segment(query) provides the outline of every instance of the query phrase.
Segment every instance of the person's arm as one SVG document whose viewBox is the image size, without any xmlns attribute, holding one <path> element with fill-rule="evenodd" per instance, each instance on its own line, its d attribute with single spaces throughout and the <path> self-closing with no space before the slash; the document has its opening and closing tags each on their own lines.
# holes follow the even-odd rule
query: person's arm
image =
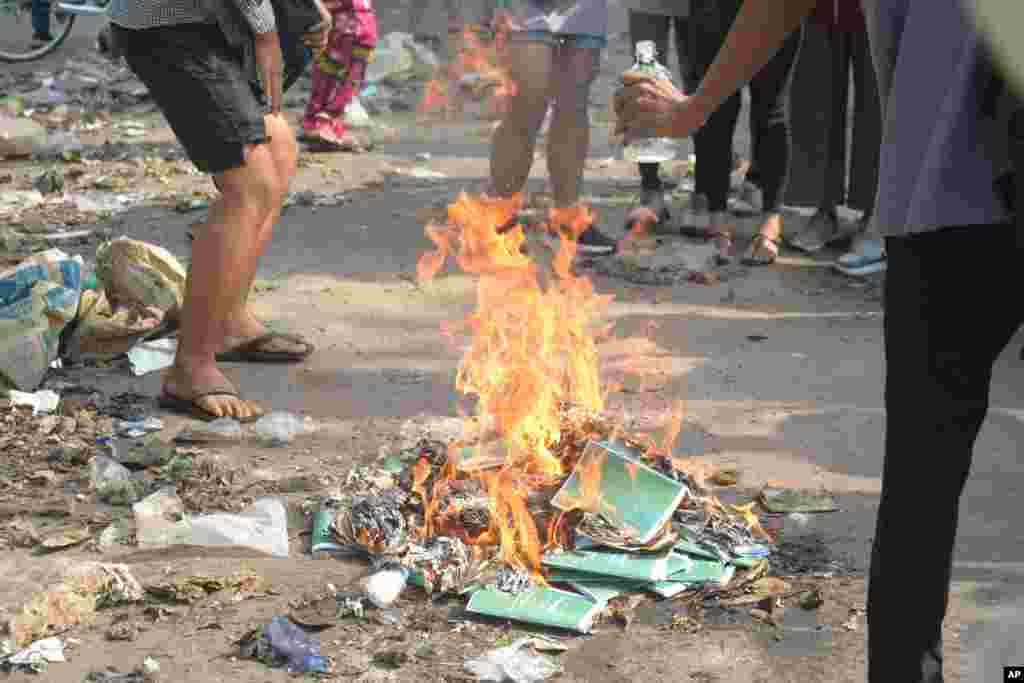
<svg viewBox="0 0 1024 683">
<path fill-rule="evenodd" d="M 688 105 L 692 107 L 696 105 L 709 116 L 713 112 L 732 95 L 746 85 L 762 69 L 781 47 L 786 39 L 815 8 L 818 0 L 745 0 L 723 44 Z"/>
</svg>

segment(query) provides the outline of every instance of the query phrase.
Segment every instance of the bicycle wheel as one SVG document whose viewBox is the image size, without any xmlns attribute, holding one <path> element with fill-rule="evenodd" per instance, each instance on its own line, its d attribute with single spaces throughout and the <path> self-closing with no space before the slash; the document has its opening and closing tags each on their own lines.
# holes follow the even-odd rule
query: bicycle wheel
<svg viewBox="0 0 1024 683">
<path fill-rule="evenodd" d="M 51 0 L 51 40 L 41 45 L 33 45 L 30 3 L 20 0 L 0 0 L 0 16 L 7 16 L 0 23 L 0 63 L 17 63 L 37 60 L 53 52 L 63 44 L 72 30 L 76 16 L 57 11 L 57 0 Z"/>
</svg>

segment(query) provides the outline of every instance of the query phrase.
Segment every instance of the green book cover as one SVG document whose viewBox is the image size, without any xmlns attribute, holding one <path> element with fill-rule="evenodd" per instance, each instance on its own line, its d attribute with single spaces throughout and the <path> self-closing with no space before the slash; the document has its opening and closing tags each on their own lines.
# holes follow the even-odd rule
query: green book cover
<svg viewBox="0 0 1024 683">
<path fill-rule="evenodd" d="M 668 581 L 692 584 L 717 583 L 724 586 L 730 581 L 735 571 L 735 567 L 718 560 L 711 560 L 675 554 L 668 564 L 677 571 L 672 571 L 668 577 Z"/>
<path fill-rule="evenodd" d="M 685 486 L 659 473 L 628 454 L 623 449 L 605 442 L 590 442 L 573 472 L 552 500 L 552 506 L 562 510 L 584 509 L 601 515 L 630 534 L 637 544 L 651 543 L 688 493 Z M 596 495 L 584 496 L 585 489 L 595 488 Z M 586 476 L 593 476 L 594 480 L 588 480 Z"/>
<path fill-rule="evenodd" d="M 681 553 L 692 556 L 710 560 L 718 560 L 722 559 L 716 552 L 710 549 L 700 546 L 693 542 L 687 539 L 682 539 L 675 544 L 674 549 L 677 553 Z"/>
<path fill-rule="evenodd" d="M 543 556 L 542 563 L 548 567 L 587 573 L 622 579 L 630 579 L 647 582 L 665 580 L 669 575 L 669 563 L 670 551 L 658 554 L 635 554 L 618 551 L 596 550 L 562 551 L 558 552 L 550 551 Z"/>
<path fill-rule="evenodd" d="M 692 588 L 691 584 L 673 581 L 667 581 L 665 582 L 658 582 L 646 585 L 644 589 L 656 594 L 661 597 L 666 599 L 674 597 Z"/>
<path fill-rule="evenodd" d="M 603 604 L 582 595 L 549 587 L 536 586 L 524 592 L 513 594 L 490 587 L 483 588 L 474 592 L 467 605 L 467 612 L 586 633 L 591 631 L 595 617 L 604 608 Z"/>
</svg>

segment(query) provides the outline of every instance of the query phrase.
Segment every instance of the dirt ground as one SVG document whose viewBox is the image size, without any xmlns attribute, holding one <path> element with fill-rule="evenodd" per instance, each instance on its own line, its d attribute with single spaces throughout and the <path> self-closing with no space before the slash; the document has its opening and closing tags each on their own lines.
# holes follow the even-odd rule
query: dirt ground
<svg viewBox="0 0 1024 683">
<path fill-rule="evenodd" d="M 454 271 L 419 285 L 413 276 L 416 258 L 426 247 L 422 226 L 461 191 L 480 189 L 487 172 L 488 122 L 416 127 L 410 117 L 382 118 L 377 151 L 361 156 L 304 153 L 294 190 L 344 194 L 337 206 L 289 207 L 263 263 L 252 304 L 260 317 L 309 336 L 319 349 L 308 362 L 295 367 L 230 366 L 229 373 L 248 396 L 271 407 L 312 416 L 320 432 L 277 450 L 244 445 L 202 450 L 225 478 L 196 493 L 201 510 L 235 509 L 259 495 L 278 495 L 289 502 L 291 557 L 279 560 L 242 549 L 73 548 L 40 557 L 29 548 L 0 545 L 0 607 L 12 615 L 27 598 L 53 583 L 66 565 L 95 560 L 125 563 L 144 586 L 197 575 L 227 576 L 250 569 L 270 585 L 257 592 L 218 591 L 189 604 L 153 603 L 100 611 L 95 622 L 63 633 L 69 659 L 40 675 L 12 674 L 9 681 L 77 681 L 106 668 L 130 672 L 148 656 L 158 659 L 165 681 L 285 681 L 290 675 L 238 657 L 237 640 L 304 599 L 355 584 L 366 571 L 362 563 L 309 559 L 301 502 L 336 489 L 355 464 L 368 464 L 398 448 L 402 426 L 452 416 L 459 399 L 452 386 L 459 353 L 440 332 L 441 323 L 461 318 L 475 301 L 474 281 Z M 738 470 L 738 486 L 720 493 L 742 498 L 767 485 L 829 490 L 840 500 L 841 512 L 815 518 L 786 537 L 819 539 L 848 561 L 848 575 L 789 578 L 793 593 L 771 615 L 778 627 L 757 621 L 748 610 L 691 629 L 684 603 L 646 601 L 631 611 L 631 622 L 601 621 L 591 636 L 566 639 L 562 680 L 576 682 L 659 681 L 864 681 L 865 571 L 881 474 L 882 419 L 881 278 L 851 280 L 829 269 L 835 251 L 812 258 L 786 251 L 773 268 L 735 270 L 713 285 L 642 286 L 591 273 L 598 290 L 615 295 L 607 314 L 615 336 L 599 348 L 603 379 L 628 379 L 609 399 L 610 409 L 658 420 L 675 400 L 683 400 L 687 422 L 676 448 L 712 467 Z M 1024 435 L 1024 365 L 1010 353 L 997 366 L 992 417 L 978 444 L 979 462 L 965 498 L 955 587 L 945 630 L 946 681 L 980 680 L 962 673 L 963 644 L 975 626 L 999 622 L 993 610 L 1019 593 L 1022 560 L 1006 502 L 1023 481 L 1024 467 L 1015 458 Z M 458 600 L 433 605 L 420 591 L 408 590 L 400 600 L 400 625 L 349 620 L 319 634 L 324 653 L 334 661 L 333 681 L 469 681 L 464 658 L 512 642 L 526 627 L 465 620 Z M 64 215 L 64 220 L 96 232 L 84 242 L 60 245 L 91 258 L 99 238 L 126 235 L 160 244 L 187 260 L 186 229 L 202 220 L 204 211 L 177 212 L 176 197 L 212 191 L 209 180 L 191 172 L 186 162 L 107 162 L 64 166 L 68 191 L 96 187 L 96 178 L 114 178 L 112 191 L 153 191 L 165 199 L 110 216 Z M 9 443 L 1 461 L 16 468 L 15 480 L 0 481 L 0 526 L 17 519 L 50 520 L 61 515 L 105 524 L 112 511 L 33 478 L 53 444 L 43 439 L 30 451 Z M 604 229 L 621 237 L 622 217 L 639 188 L 631 165 L 609 159 L 606 109 L 598 108 L 585 189 Z M 112 395 L 129 390 L 155 397 L 160 376 L 132 377 L 118 366 L 69 370 L 67 379 Z M 0 162 L 1 190 L 27 189 L 42 168 L 32 162 Z M 161 151 L 174 140 L 159 116 L 149 116 L 143 146 Z M 617 44 L 602 73 L 602 98 L 627 58 Z M 796 595 L 810 586 L 820 588 L 825 602 L 813 613 L 800 609 Z M 164 441 L 173 438 L 185 421 L 165 415 Z M 84 140 L 94 146 L 119 137 L 109 127 Z M 131 641 L 108 640 L 113 624 L 135 634 Z M 545 171 L 540 153 L 531 186 L 542 191 Z M 644 369 L 642 385 L 624 377 L 627 364 Z M 25 225 L 53 223 L 53 215 L 25 215 Z"/>
</svg>

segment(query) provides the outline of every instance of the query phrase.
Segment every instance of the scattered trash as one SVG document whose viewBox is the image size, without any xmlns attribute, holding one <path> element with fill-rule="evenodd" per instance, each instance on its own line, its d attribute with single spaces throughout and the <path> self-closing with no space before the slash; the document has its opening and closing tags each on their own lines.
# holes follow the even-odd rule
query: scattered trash
<svg viewBox="0 0 1024 683">
<path fill-rule="evenodd" d="M 157 371 L 163 370 L 172 366 L 177 352 L 178 339 L 164 338 L 139 343 L 132 347 L 128 353 L 128 357 L 131 364 L 133 375 L 142 376 Z"/>
<path fill-rule="evenodd" d="M 766 600 L 773 600 L 787 593 L 790 589 L 789 584 L 780 578 L 764 576 L 744 587 L 742 594 L 720 600 L 723 606 L 730 607 L 749 605 L 755 605 Z"/>
<path fill-rule="evenodd" d="M 99 608 L 138 602 L 143 598 L 142 588 L 130 572 L 127 566 L 97 563 L 83 563 L 72 567 L 66 571 L 64 581 L 35 596 L 9 620 L 8 629 L 14 640 L 16 646 L 22 646 L 74 626 L 89 623 Z"/>
<path fill-rule="evenodd" d="M 134 542 L 135 532 L 133 520 L 129 518 L 123 518 L 112 523 L 103 530 L 97 537 L 97 544 L 102 549 L 111 548 L 120 545 L 130 545 Z"/>
<path fill-rule="evenodd" d="M 46 145 L 47 135 L 46 129 L 31 119 L 25 118 L 16 118 L 0 113 L 0 158 L 18 158 L 31 156 L 35 149 Z"/>
<path fill-rule="evenodd" d="M 342 548 L 353 549 L 361 549 L 372 555 L 390 554 L 395 556 L 407 549 L 409 531 L 405 517 L 401 509 L 401 502 L 395 494 L 358 498 L 349 506 L 344 505 L 336 507 L 337 514 L 330 528 L 334 538 Z"/>
<path fill-rule="evenodd" d="M 535 651 L 534 642 L 537 638 L 522 638 L 508 646 L 492 650 L 480 656 L 467 659 L 465 663 L 465 669 L 479 680 L 497 683 L 538 683 L 561 673 L 562 667 L 547 657 Z"/>
<path fill-rule="evenodd" d="M 26 406 L 31 407 L 33 411 L 33 415 L 47 414 L 56 412 L 60 402 L 60 396 L 53 391 L 45 390 L 32 393 L 28 393 L 15 390 L 8 391 L 8 397 L 12 405 L 19 406 Z"/>
<path fill-rule="evenodd" d="M 178 260 L 167 250 L 151 244 L 123 237 L 103 244 L 97 251 L 96 275 L 111 303 L 115 305 L 137 304 L 145 308 L 151 307 L 165 312 L 170 318 L 176 318 L 183 302 L 187 273 Z"/>
<path fill-rule="evenodd" d="M 126 438 L 138 438 L 150 433 L 162 431 L 164 427 L 163 421 L 155 417 L 149 417 L 143 420 L 122 420 L 118 421 L 116 428 L 119 435 Z"/>
<path fill-rule="evenodd" d="M 64 176 L 62 172 L 56 169 L 48 169 L 36 177 L 33 181 L 33 187 L 44 195 L 62 193 L 64 189 Z"/>
<path fill-rule="evenodd" d="M 103 455 L 96 455 L 92 460 L 90 464 L 90 481 L 92 486 L 97 490 L 101 490 L 106 486 L 110 484 L 131 481 L 132 476 L 131 472 L 114 458 Z"/>
<path fill-rule="evenodd" d="M 145 591 L 150 598 L 164 602 L 171 602 L 181 604 L 193 604 L 215 593 L 228 589 L 234 590 L 238 595 L 264 593 L 268 585 L 263 578 L 250 570 L 245 570 L 231 576 L 223 577 L 201 575 L 187 577 L 170 582 L 145 586 Z"/>
<path fill-rule="evenodd" d="M 111 671 L 90 673 L 85 679 L 86 683 L 151 683 L 156 680 L 154 678 L 160 671 L 160 666 L 158 661 L 152 657 L 147 656 L 144 660 L 142 666 L 135 671 L 130 673 L 119 673 Z"/>
<path fill-rule="evenodd" d="M 0 196 L 0 216 L 14 213 L 14 212 L 35 207 L 44 202 L 44 196 L 37 190 L 5 190 Z"/>
<path fill-rule="evenodd" d="M 824 600 L 819 589 L 814 589 L 800 594 L 799 603 L 802 608 L 806 610 L 813 610 L 818 608 L 823 605 Z"/>
<path fill-rule="evenodd" d="M 112 193 L 105 183 L 98 181 L 93 185 L 98 189 L 87 191 L 82 191 L 65 194 L 64 201 L 70 207 L 83 212 L 106 213 L 119 213 L 145 202 L 148 197 L 143 193 Z"/>
<path fill-rule="evenodd" d="M 175 442 L 185 444 L 215 444 L 236 442 L 242 440 L 242 428 L 238 421 L 229 417 L 222 417 L 207 423 L 196 423 L 188 425 L 175 437 Z"/>
<path fill-rule="evenodd" d="M 367 597 L 377 608 L 386 608 L 391 606 L 397 599 L 407 584 L 409 577 L 409 569 L 394 562 L 385 564 L 364 580 L 364 589 Z"/>
<path fill-rule="evenodd" d="M 61 251 L 54 249 L 37 254 L 23 261 L 14 268 L 0 273 L 0 386 L 27 391 L 31 391 L 38 387 L 51 364 L 57 359 L 60 335 L 76 315 L 80 296 L 83 261 L 79 255 L 73 258 Z"/>
<path fill-rule="evenodd" d="M 191 538 L 191 523 L 185 516 L 184 506 L 174 487 L 164 487 L 131 506 L 135 517 L 136 535 L 139 547 L 143 549 L 190 543 Z"/>
<path fill-rule="evenodd" d="M 77 134 L 72 131 L 60 131 L 48 136 L 44 144 L 34 147 L 34 155 L 36 159 L 43 161 L 64 161 L 68 162 L 80 160 L 83 149 L 83 143 Z"/>
<path fill-rule="evenodd" d="M 112 358 L 126 353 L 142 339 L 151 335 L 160 325 L 164 317 L 164 312 L 155 308 L 144 308 L 137 304 L 120 305 L 115 310 L 104 291 L 82 291 L 78 316 L 71 336 L 67 343 L 67 357 L 72 360 L 80 360 L 84 358 Z"/>
<path fill-rule="evenodd" d="M 344 116 L 346 125 L 357 128 L 366 128 L 372 126 L 372 121 L 368 112 L 367 112 L 358 96 L 355 96 L 346 108 Z"/>
<path fill-rule="evenodd" d="M 780 489 L 764 488 L 759 495 L 759 502 L 770 513 L 816 513 L 833 512 L 839 509 L 831 496 L 825 493 L 817 494 L 789 489 Z"/>
<path fill-rule="evenodd" d="M 277 557 L 289 557 L 289 550 L 287 520 L 287 511 L 283 502 L 277 499 L 266 498 L 258 500 L 252 505 L 237 514 L 214 514 L 199 516 L 192 519 L 191 527 L 192 533 L 191 544 L 201 546 L 241 546 L 256 549 Z"/>
<path fill-rule="evenodd" d="M 316 431 L 316 425 L 312 418 L 307 417 L 303 419 L 290 413 L 282 412 L 272 412 L 263 416 L 254 424 L 253 429 L 258 440 L 266 446 L 274 447 L 289 444 L 298 436 L 302 434 L 308 434 Z"/>
<path fill-rule="evenodd" d="M 276 616 L 263 628 L 249 633 L 239 643 L 241 657 L 248 659 L 257 659 L 272 667 L 284 666 L 291 673 L 326 673 L 330 670 L 328 660 L 320 654 L 320 644 L 301 628 L 285 617 Z"/>
<path fill-rule="evenodd" d="M 66 662 L 64 651 L 64 644 L 59 638 L 53 637 L 36 641 L 24 649 L 5 657 L 0 657 L 0 671 L 12 673 L 22 672 L 27 673 L 41 673 L 45 672 L 49 663 Z"/>
</svg>

